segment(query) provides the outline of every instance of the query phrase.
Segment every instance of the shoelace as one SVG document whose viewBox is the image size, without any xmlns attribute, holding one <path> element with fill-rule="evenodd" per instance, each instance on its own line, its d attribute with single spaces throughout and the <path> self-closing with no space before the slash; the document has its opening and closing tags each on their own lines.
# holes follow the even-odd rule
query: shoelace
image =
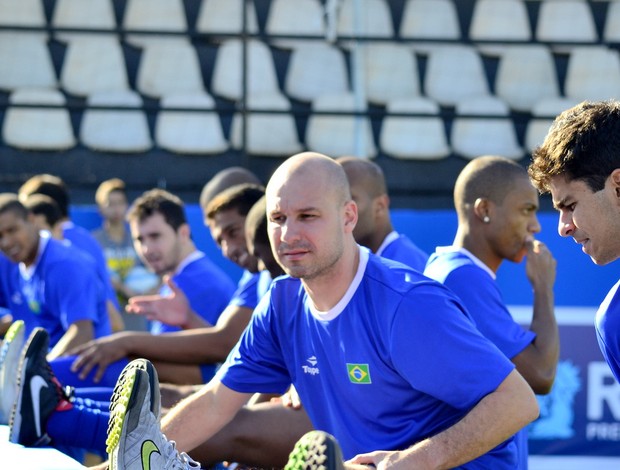
<svg viewBox="0 0 620 470">
<path fill-rule="evenodd" d="M 193 468 L 197 469 L 201 468 L 200 464 L 192 459 L 187 453 L 183 452 L 179 453 L 176 447 L 176 441 L 168 441 L 164 434 L 163 436 L 165 443 L 164 449 L 162 455 L 165 459 L 165 464 L 164 468 L 173 470 L 174 469 L 184 470 Z"/>
</svg>

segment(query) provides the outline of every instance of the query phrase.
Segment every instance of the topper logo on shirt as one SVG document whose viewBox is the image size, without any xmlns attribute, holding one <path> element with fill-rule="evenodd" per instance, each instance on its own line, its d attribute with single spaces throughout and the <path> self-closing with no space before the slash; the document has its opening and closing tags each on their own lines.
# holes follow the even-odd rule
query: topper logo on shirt
<svg viewBox="0 0 620 470">
<path fill-rule="evenodd" d="M 372 383 L 369 370 L 369 364 L 357 364 L 347 363 L 347 369 L 350 382 L 357 384 L 368 384 Z"/>
<path fill-rule="evenodd" d="M 305 361 L 310 365 L 302 365 L 302 369 L 305 374 L 316 375 L 320 374 L 319 373 L 319 369 L 320 368 L 316 367 L 318 362 L 315 356 L 311 356 Z"/>
</svg>

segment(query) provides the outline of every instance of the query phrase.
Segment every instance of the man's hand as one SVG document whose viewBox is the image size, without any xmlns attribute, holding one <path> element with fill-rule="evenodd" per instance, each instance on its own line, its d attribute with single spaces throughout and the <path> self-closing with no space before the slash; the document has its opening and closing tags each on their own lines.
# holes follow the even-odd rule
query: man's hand
<svg viewBox="0 0 620 470">
<path fill-rule="evenodd" d="M 129 313 L 141 315 L 152 321 L 159 321 L 174 326 L 185 328 L 189 325 L 193 325 L 195 313 L 192 312 L 188 299 L 181 289 L 172 281 L 170 277 L 166 277 L 165 282 L 172 292 L 168 295 L 164 296 L 158 294 L 154 295 L 146 295 L 131 297 L 125 310 Z"/>
<path fill-rule="evenodd" d="M 69 351 L 69 355 L 78 355 L 71 367 L 72 372 L 77 373 L 80 379 L 85 379 L 94 368 L 97 367 L 93 380 L 99 382 L 109 365 L 114 362 L 129 355 L 129 345 L 131 341 L 131 332 L 124 332 L 111 335 L 90 341 Z"/>
<path fill-rule="evenodd" d="M 285 407 L 289 407 L 295 409 L 300 409 L 302 405 L 301 400 L 294 386 L 292 384 L 288 391 L 279 397 L 273 398 L 272 397 L 271 402 L 280 403 Z"/>
<path fill-rule="evenodd" d="M 541 241 L 532 239 L 526 243 L 527 252 L 526 267 L 526 274 L 534 290 L 543 289 L 552 289 L 555 282 L 556 274 L 556 261 L 548 248 Z"/>
<path fill-rule="evenodd" d="M 399 451 L 376 451 L 368 453 L 355 455 L 355 457 L 345 463 L 345 469 L 350 470 L 357 468 L 368 468 L 375 467 L 379 470 L 384 470 L 388 468 L 393 469 L 398 468 L 399 455 Z M 403 467 L 404 470 L 407 467 Z"/>
</svg>

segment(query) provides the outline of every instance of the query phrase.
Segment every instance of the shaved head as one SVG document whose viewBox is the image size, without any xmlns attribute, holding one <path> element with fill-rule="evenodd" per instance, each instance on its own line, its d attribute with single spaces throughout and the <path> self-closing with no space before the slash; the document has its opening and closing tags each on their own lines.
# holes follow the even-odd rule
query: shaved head
<svg viewBox="0 0 620 470">
<path fill-rule="evenodd" d="M 317 153 L 307 152 L 292 156 L 277 168 L 267 185 L 266 194 L 266 207 L 269 237 L 273 252 L 278 262 L 287 273 L 306 282 L 320 283 L 325 281 L 330 286 L 342 281 L 349 273 L 358 251 L 353 232 L 357 219 L 357 207 L 351 197 L 347 178 L 342 166 L 329 157 Z M 322 295 L 321 303 L 330 303 L 332 293 Z"/>
<path fill-rule="evenodd" d="M 384 175 L 382 169 L 376 163 L 355 157 L 346 156 L 335 159 L 344 169 L 351 187 L 359 185 L 371 198 L 374 198 L 387 193 L 387 188 Z"/>
<path fill-rule="evenodd" d="M 214 175 L 205 185 L 202 190 L 199 201 L 201 206 L 204 210 L 212 199 L 221 192 L 233 186 L 248 183 L 246 184 L 262 185 L 261 181 L 256 175 L 246 168 L 237 166 L 224 169 Z"/>
<path fill-rule="evenodd" d="M 527 171 L 515 162 L 502 157 L 490 156 L 481 156 L 471 161 L 462 171 L 457 179 L 454 189 L 454 204 L 460 219 L 466 215 L 467 208 L 472 206 L 478 198 L 487 199 L 501 206 L 505 197 L 520 178 L 528 178 Z"/>
<path fill-rule="evenodd" d="M 348 180 L 343 168 L 331 158 L 321 154 L 312 152 L 305 152 L 292 156 L 276 169 L 269 182 L 266 189 L 267 198 L 269 198 L 269 194 L 286 185 L 294 182 L 311 182 L 315 185 L 319 185 L 326 191 L 333 193 L 334 197 L 334 203 L 343 204 L 351 199 Z"/>
</svg>

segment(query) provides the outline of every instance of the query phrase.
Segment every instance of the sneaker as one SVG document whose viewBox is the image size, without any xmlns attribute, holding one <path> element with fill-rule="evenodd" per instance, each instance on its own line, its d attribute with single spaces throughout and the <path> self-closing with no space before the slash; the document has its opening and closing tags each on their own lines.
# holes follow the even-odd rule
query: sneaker
<svg viewBox="0 0 620 470">
<path fill-rule="evenodd" d="M 299 439 L 290 455 L 284 470 L 344 470 L 343 458 L 339 444 L 333 436 L 325 432 L 315 430 L 307 433 Z"/>
<path fill-rule="evenodd" d="M 160 413 L 160 395 L 157 374 L 151 363 L 145 359 L 136 359 L 129 363 L 123 370 L 117 382 L 110 404 L 110 417 L 106 444 L 109 457 L 109 470 L 200 469 L 200 464 L 194 461 L 185 453 L 178 452 L 174 441 L 169 441 L 161 432 L 159 423 Z"/>
<path fill-rule="evenodd" d="M 27 446 L 40 446 L 49 444 L 51 440 L 45 430 L 48 419 L 54 411 L 68 409 L 72 407 L 65 394 L 62 387 L 53 372 L 46 358 L 49 345 L 49 336 L 46 330 L 42 328 L 35 328 L 28 339 L 20 361 L 17 377 L 17 396 L 11 412 L 9 441 Z"/>
<path fill-rule="evenodd" d="M 13 322 L 6 333 L 0 349 L 0 423 L 5 425 L 9 423 L 10 416 L 13 405 L 17 396 L 17 375 L 20 358 L 24 343 L 25 324 L 21 319 Z"/>
</svg>

